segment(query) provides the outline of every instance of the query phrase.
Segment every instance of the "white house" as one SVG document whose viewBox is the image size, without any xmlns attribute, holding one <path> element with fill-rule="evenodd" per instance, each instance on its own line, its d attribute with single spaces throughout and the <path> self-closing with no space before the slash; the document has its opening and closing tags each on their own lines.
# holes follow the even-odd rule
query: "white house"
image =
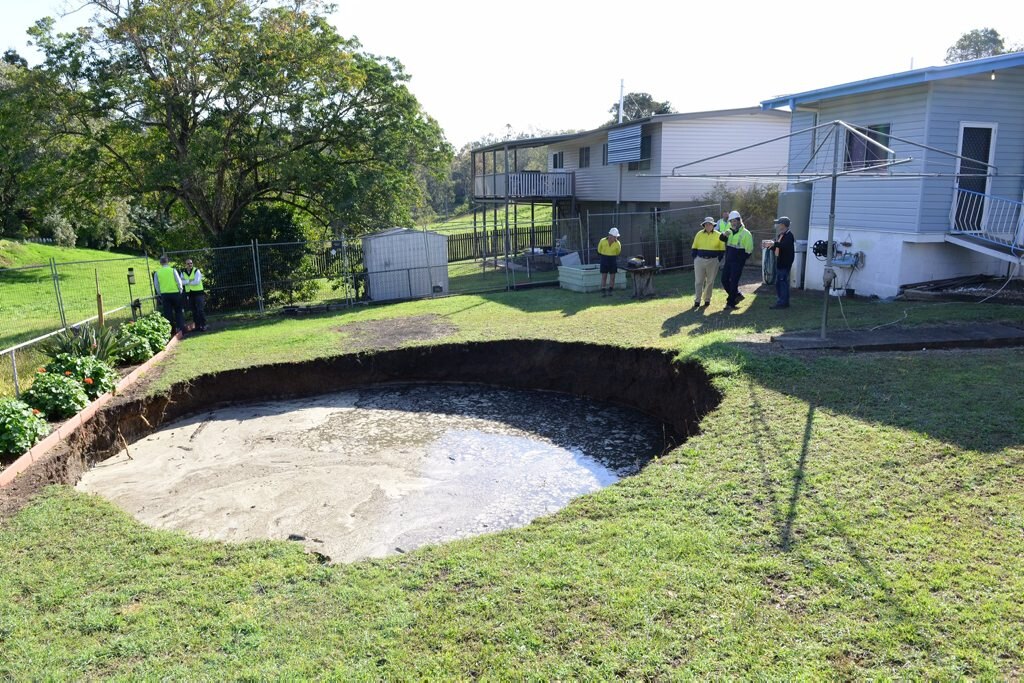
<svg viewBox="0 0 1024 683">
<path fill-rule="evenodd" d="M 897 295 L 905 285 L 975 274 L 1019 275 L 1024 246 L 1021 213 L 1024 177 L 1024 52 L 936 67 L 929 67 L 775 98 L 761 103 L 766 110 L 791 110 L 793 136 L 790 141 L 789 165 L 793 180 L 811 180 L 808 242 L 826 240 L 830 213 L 832 159 L 838 160 L 834 224 L 836 241 L 849 244 L 841 248 L 856 256 L 857 265 L 838 268 L 839 283 L 848 282 L 858 293 L 889 297 Z M 805 286 L 822 289 L 824 262 L 808 257 Z M 838 120 L 853 125 L 834 134 L 831 126 L 815 128 Z"/>
<path fill-rule="evenodd" d="M 472 150 L 473 198 L 482 211 L 481 222 L 501 229 L 505 207 L 512 204 L 551 205 L 555 219 L 580 219 L 583 226 L 598 225 L 584 240 L 592 250 L 597 237 L 613 223 L 623 230 L 623 243 L 648 257 L 660 253 L 651 244 L 645 225 L 654 217 L 693 206 L 720 180 L 731 178 L 731 188 L 757 182 L 744 176 L 754 172 L 779 175 L 762 181 L 783 184 L 788 157 L 789 112 L 749 108 L 660 115 L 579 133 L 501 142 Z M 546 147 L 546 169 L 521 169 L 518 155 L 523 149 Z M 715 156 L 692 169 L 705 177 L 681 177 L 673 172 L 678 166 Z M 669 265 L 684 265 L 690 251 L 677 248 L 681 241 L 678 232 L 670 240 L 676 262 Z M 699 220 L 687 215 L 684 231 L 699 230 Z M 596 215 L 603 220 L 590 221 Z"/>
<path fill-rule="evenodd" d="M 623 211 L 690 204 L 710 191 L 716 180 L 672 177 L 677 166 L 787 135 L 790 128 L 790 113 L 752 108 L 661 115 L 575 134 L 507 141 L 472 150 L 474 197 L 479 202 L 552 202 L 564 217 L 586 205 L 617 206 Z M 785 139 L 757 146 L 699 165 L 701 174 L 741 175 L 754 169 L 785 173 L 789 149 Z M 547 146 L 547 170 L 543 173 L 519 170 L 517 149 Z"/>
</svg>

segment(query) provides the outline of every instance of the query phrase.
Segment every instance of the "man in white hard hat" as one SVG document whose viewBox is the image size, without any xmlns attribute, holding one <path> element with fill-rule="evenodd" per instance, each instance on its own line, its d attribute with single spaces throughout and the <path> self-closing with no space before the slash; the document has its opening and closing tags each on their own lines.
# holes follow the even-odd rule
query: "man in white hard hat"
<svg viewBox="0 0 1024 683">
<path fill-rule="evenodd" d="M 725 310 L 735 309 L 743 297 L 739 292 L 739 283 L 746 260 L 753 251 L 753 239 L 752 235 L 743 223 L 741 215 L 738 211 L 732 210 L 729 215 L 730 229 L 719 237 L 726 245 L 724 264 L 722 271 L 722 284 L 728 295 Z"/>
<path fill-rule="evenodd" d="M 601 285 L 602 296 L 611 296 L 614 288 L 617 270 L 617 257 L 621 252 L 622 245 L 619 240 L 620 234 L 616 226 L 609 230 L 608 236 L 600 240 L 597 248 L 600 259 Z M 608 290 L 604 289 L 608 282 Z"/>
</svg>

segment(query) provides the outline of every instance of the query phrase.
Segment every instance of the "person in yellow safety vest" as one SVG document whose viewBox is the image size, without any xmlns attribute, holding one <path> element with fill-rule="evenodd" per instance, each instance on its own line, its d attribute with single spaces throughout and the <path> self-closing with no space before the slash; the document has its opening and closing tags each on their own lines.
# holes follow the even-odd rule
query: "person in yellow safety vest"
<svg viewBox="0 0 1024 683">
<path fill-rule="evenodd" d="M 185 296 L 188 302 L 192 317 L 195 330 L 206 331 L 205 300 L 205 294 L 202 273 L 200 269 L 194 267 L 192 259 L 186 259 L 185 266 L 180 272 L 184 288 Z"/>
<path fill-rule="evenodd" d="M 619 239 L 620 233 L 616 227 L 612 227 L 609 231 L 608 236 L 600 240 L 597 249 L 600 256 L 601 288 L 602 296 L 611 296 L 614 288 L 617 270 L 617 257 L 621 252 L 622 245 Z M 608 289 L 605 288 L 607 278 Z"/>
<path fill-rule="evenodd" d="M 703 304 L 706 308 L 710 304 L 714 282 L 726 249 L 725 244 L 721 242 L 719 233 L 715 231 L 715 220 L 709 216 L 704 219 L 701 230 L 695 235 L 692 245 L 692 254 L 694 263 L 695 289 L 693 309 L 700 308 L 703 294 Z"/>
<path fill-rule="evenodd" d="M 730 224 L 728 218 L 729 212 L 727 209 L 723 209 L 721 219 L 717 223 L 715 230 L 720 233 L 723 233 L 730 229 Z"/>
<path fill-rule="evenodd" d="M 730 230 L 720 235 L 720 241 L 725 242 L 726 250 L 722 273 L 722 284 L 728 295 L 725 310 L 734 309 L 743 298 L 738 289 L 739 283 L 746 260 L 753 251 L 753 239 L 752 235 L 742 222 L 742 218 L 739 212 L 734 210 L 729 213 Z"/>
<path fill-rule="evenodd" d="M 159 299 L 163 314 L 172 327 L 172 336 L 179 331 L 184 337 L 183 286 L 179 273 L 169 264 L 169 258 L 164 254 L 160 259 L 160 266 L 153 274 L 154 289 Z"/>
</svg>

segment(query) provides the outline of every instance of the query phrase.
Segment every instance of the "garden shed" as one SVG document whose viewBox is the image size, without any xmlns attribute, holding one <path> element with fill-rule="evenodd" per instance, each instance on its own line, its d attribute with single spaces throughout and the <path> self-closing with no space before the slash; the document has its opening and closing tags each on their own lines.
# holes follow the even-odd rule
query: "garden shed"
<svg viewBox="0 0 1024 683">
<path fill-rule="evenodd" d="M 435 232 L 396 227 L 362 238 L 363 258 L 367 274 L 368 297 L 376 301 L 422 297 L 434 294 L 447 294 L 449 290 L 448 265 L 448 242 L 446 236 Z"/>
</svg>

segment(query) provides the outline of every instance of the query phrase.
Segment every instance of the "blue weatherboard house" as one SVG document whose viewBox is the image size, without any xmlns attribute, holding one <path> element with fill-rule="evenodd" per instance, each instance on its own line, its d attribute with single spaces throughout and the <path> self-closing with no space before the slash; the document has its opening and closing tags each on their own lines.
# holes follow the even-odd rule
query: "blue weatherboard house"
<svg viewBox="0 0 1024 683">
<path fill-rule="evenodd" d="M 809 191 L 808 244 L 827 237 L 832 169 L 839 168 L 835 209 L 835 240 L 850 257 L 837 271 L 839 287 L 847 284 L 858 293 L 894 297 L 906 285 L 976 274 L 1020 277 L 1024 243 L 1024 52 L 935 67 L 930 67 L 774 98 L 760 103 L 763 109 L 789 109 L 792 113 L 789 171 L 793 190 Z M 824 262 L 808 253 L 805 275 L 806 287 L 822 289 Z M 821 125 L 838 120 L 850 125 L 855 130 Z"/>
</svg>

